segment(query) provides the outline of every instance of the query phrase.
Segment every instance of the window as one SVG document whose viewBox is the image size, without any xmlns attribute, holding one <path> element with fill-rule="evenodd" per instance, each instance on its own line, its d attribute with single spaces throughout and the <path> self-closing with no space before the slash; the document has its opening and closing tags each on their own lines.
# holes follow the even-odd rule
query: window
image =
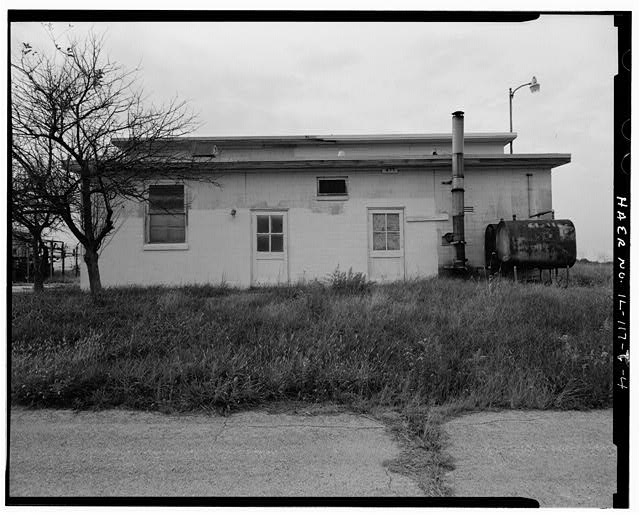
<svg viewBox="0 0 640 515">
<path fill-rule="evenodd" d="M 335 196 L 344 197 L 348 196 L 347 183 L 347 177 L 331 177 L 323 178 L 319 177 L 317 180 L 317 196 Z"/>
<path fill-rule="evenodd" d="M 283 215 L 277 215 L 256 215 L 257 229 L 257 239 L 256 246 L 257 252 L 266 253 L 266 252 L 277 253 L 283 252 L 284 243 L 283 240 L 284 236 L 283 231 Z"/>
<path fill-rule="evenodd" d="M 184 185 L 150 185 L 149 190 L 148 219 L 148 243 L 186 243 L 186 219 Z"/>
<path fill-rule="evenodd" d="M 373 250 L 377 251 L 400 250 L 400 213 L 374 213 L 372 221 L 373 229 Z"/>
</svg>

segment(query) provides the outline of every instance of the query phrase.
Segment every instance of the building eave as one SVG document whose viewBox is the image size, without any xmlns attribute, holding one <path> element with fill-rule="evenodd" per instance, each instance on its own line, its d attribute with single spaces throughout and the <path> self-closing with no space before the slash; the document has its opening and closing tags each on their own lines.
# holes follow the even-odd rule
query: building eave
<svg viewBox="0 0 640 515">
<path fill-rule="evenodd" d="M 364 169 L 387 168 L 416 169 L 447 169 L 451 167 L 451 155 L 440 155 L 415 158 L 380 157 L 371 157 L 364 159 L 347 159 L 343 158 L 319 159 L 255 160 L 219 161 L 212 159 L 195 163 L 196 167 L 203 170 L 216 171 L 251 171 L 255 170 L 292 171 L 323 169 Z M 464 163 L 466 169 L 497 168 L 540 168 L 551 169 L 569 163 L 571 159 L 571 154 L 498 154 L 494 155 L 478 154 L 465 154 Z"/>
</svg>

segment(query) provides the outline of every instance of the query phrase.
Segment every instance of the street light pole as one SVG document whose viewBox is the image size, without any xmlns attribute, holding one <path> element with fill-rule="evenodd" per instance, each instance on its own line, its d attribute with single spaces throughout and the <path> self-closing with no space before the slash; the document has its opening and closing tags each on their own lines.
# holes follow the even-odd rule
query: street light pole
<svg viewBox="0 0 640 515">
<path fill-rule="evenodd" d="M 509 88 L 509 119 L 510 127 L 509 132 L 511 133 L 513 132 L 512 115 L 512 105 L 513 93 L 512 88 Z M 513 141 L 512 140 L 509 142 L 510 146 L 510 154 L 513 154 L 513 144 L 512 146 Z"/>
<path fill-rule="evenodd" d="M 514 132 L 513 131 L 512 114 L 512 103 L 513 97 L 516 91 L 521 88 L 525 86 L 529 86 L 532 93 L 537 93 L 540 89 L 540 85 L 537 80 L 535 76 L 533 76 L 531 81 L 520 85 L 514 89 L 509 88 L 509 111 L 510 133 Z M 510 154 L 513 154 L 513 142 L 511 139 L 510 143 Z"/>
</svg>

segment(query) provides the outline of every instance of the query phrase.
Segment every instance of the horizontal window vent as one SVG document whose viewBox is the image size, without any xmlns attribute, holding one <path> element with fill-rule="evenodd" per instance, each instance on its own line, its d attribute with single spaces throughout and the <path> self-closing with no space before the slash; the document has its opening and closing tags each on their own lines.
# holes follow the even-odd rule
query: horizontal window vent
<svg viewBox="0 0 640 515">
<path fill-rule="evenodd" d="M 347 177 L 329 177 L 323 178 L 319 177 L 317 180 L 317 196 L 348 196 Z"/>
<path fill-rule="evenodd" d="M 474 207 L 472 206 L 464 206 L 464 212 L 467 213 L 474 213 Z"/>
</svg>

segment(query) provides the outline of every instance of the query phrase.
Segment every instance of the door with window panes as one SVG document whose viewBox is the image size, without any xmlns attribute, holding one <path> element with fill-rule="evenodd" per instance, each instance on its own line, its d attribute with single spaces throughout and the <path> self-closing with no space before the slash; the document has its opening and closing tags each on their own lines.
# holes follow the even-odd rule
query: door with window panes
<svg viewBox="0 0 640 515">
<path fill-rule="evenodd" d="M 284 283 L 288 282 L 287 222 L 287 213 L 283 211 L 253 211 L 252 218 L 252 285 Z"/>
<path fill-rule="evenodd" d="M 368 223 L 369 237 L 369 279 L 381 282 L 387 282 L 405 279 L 404 232 L 404 213 L 402 209 L 369 209 L 369 219 Z"/>
</svg>

